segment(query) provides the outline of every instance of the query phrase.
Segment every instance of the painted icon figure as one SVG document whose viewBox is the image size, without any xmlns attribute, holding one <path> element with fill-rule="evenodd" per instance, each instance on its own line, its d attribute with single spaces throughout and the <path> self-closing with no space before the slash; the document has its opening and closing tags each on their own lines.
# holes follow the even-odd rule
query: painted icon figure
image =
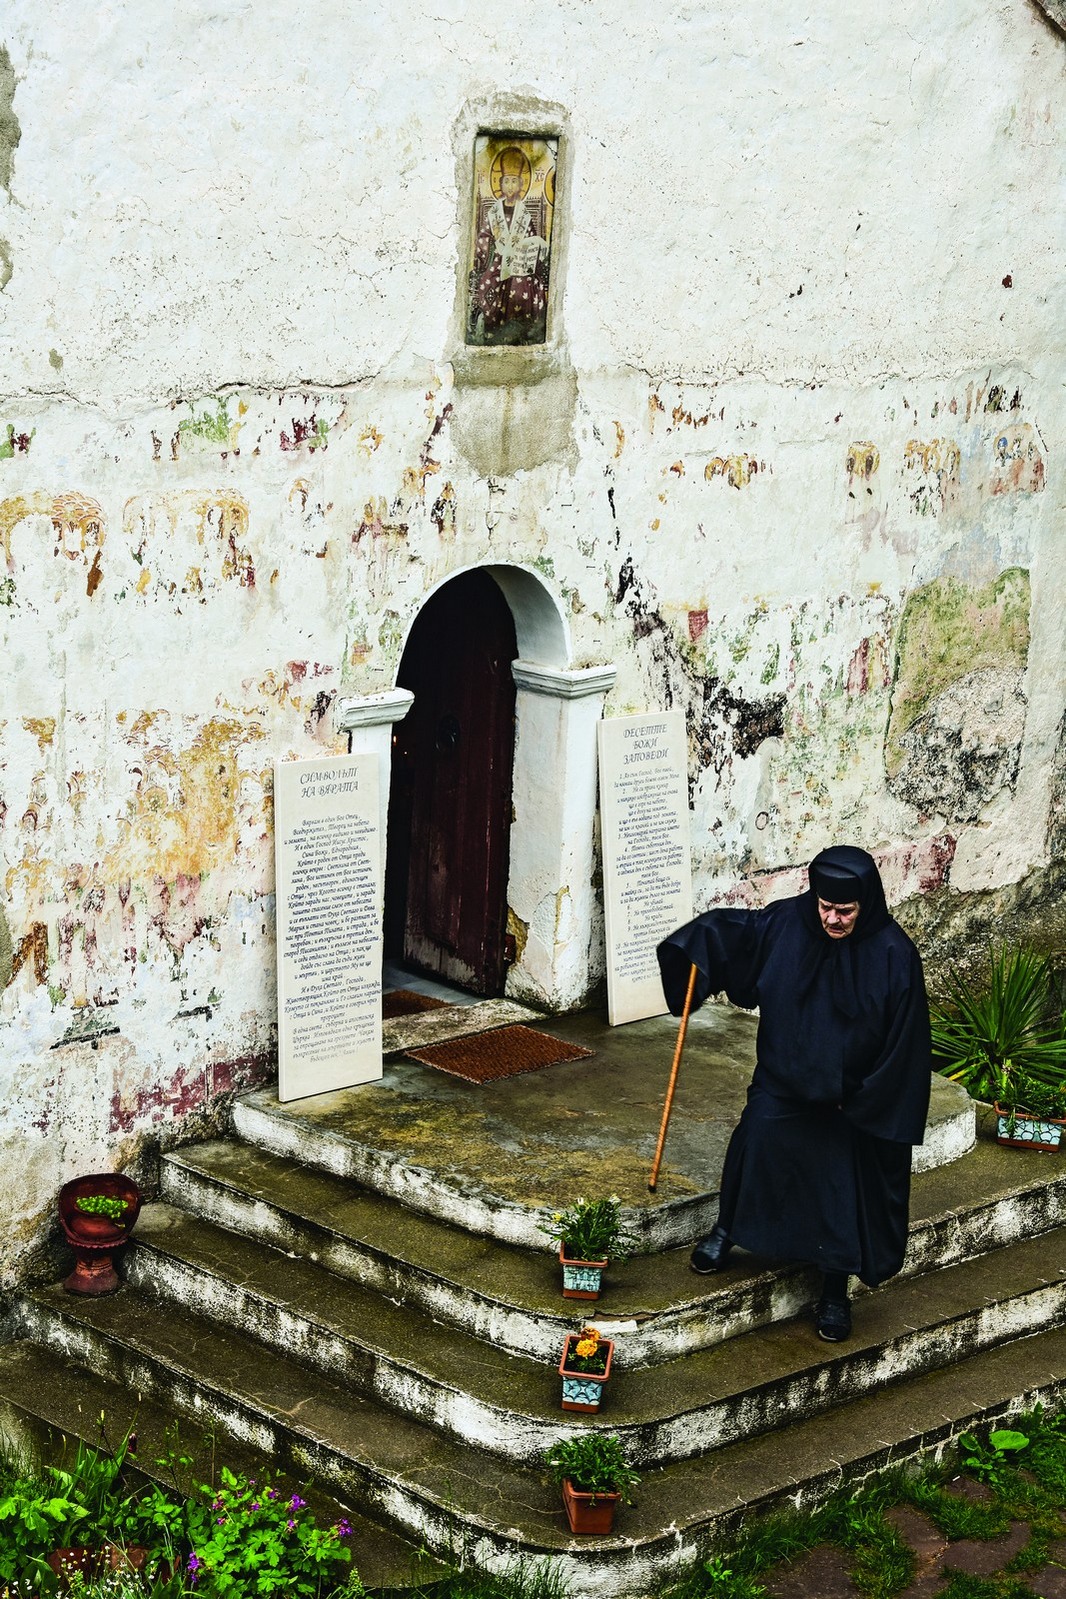
<svg viewBox="0 0 1066 1599">
<path fill-rule="evenodd" d="M 491 166 L 492 199 L 477 230 L 471 284 L 468 342 L 480 345 L 518 345 L 544 342 L 546 337 L 549 243 L 527 202 L 533 173 L 528 155 L 513 143 L 498 152 Z"/>
</svg>

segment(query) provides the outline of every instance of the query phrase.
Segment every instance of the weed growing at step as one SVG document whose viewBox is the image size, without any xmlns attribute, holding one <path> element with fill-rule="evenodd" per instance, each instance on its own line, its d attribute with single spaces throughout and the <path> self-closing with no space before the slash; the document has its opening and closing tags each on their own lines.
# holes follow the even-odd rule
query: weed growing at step
<svg viewBox="0 0 1066 1599">
<path fill-rule="evenodd" d="M 442 1580 L 410 1592 L 406 1599 L 574 1599 L 570 1591 L 550 1566 L 539 1562 L 517 1561 L 501 1574 L 467 1571 L 451 1573 Z"/>
</svg>

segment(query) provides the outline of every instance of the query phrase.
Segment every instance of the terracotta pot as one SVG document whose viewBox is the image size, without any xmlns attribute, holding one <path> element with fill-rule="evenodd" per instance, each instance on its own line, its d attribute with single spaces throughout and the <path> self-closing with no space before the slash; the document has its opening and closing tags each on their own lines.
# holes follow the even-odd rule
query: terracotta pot
<svg viewBox="0 0 1066 1599">
<path fill-rule="evenodd" d="M 101 1569 L 101 1551 L 91 1546 L 62 1546 L 52 1551 L 46 1558 L 46 1563 L 55 1574 L 68 1577 L 76 1574 L 89 1577 L 98 1575 Z"/>
<path fill-rule="evenodd" d="M 571 1532 L 580 1535 L 607 1536 L 612 1532 L 615 1513 L 621 1498 L 621 1493 L 603 1493 L 593 1494 L 575 1489 L 569 1479 L 564 1479 L 562 1483 L 563 1500 Z"/>
<path fill-rule="evenodd" d="M 75 1574 L 86 1577 L 97 1577 L 108 1571 L 133 1572 L 141 1573 L 147 1570 L 151 1551 L 145 1546 L 108 1544 L 102 1547 L 92 1546 L 67 1546 L 54 1550 L 45 1561 L 55 1574 L 68 1578 Z M 173 1574 L 168 1562 L 160 1560 L 154 1574 L 163 1581 L 171 1581 Z"/>
<path fill-rule="evenodd" d="M 96 1296 L 111 1293 L 119 1286 L 119 1279 L 113 1265 L 113 1252 L 123 1247 L 140 1211 L 142 1197 L 135 1183 L 122 1173 L 99 1173 L 76 1178 L 62 1186 L 59 1196 L 59 1215 L 64 1234 L 75 1255 L 75 1268 L 63 1284 L 68 1292 Z M 125 1200 L 127 1208 L 120 1221 L 77 1210 L 77 1199 L 97 1194 Z"/>
<path fill-rule="evenodd" d="M 559 1258 L 562 1269 L 563 1281 L 562 1293 L 564 1297 L 595 1301 L 600 1295 L 603 1275 L 609 1263 L 607 1259 L 596 1261 L 586 1261 L 567 1258 L 564 1253 L 565 1246 L 560 1246 Z"/>
<path fill-rule="evenodd" d="M 599 1374 L 570 1369 L 567 1364 L 579 1339 L 579 1334 L 569 1334 L 565 1340 L 563 1354 L 558 1368 L 562 1381 L 562 1393 L 561 1406 L 564 1410 L 591 1413 L 598 1412 L 603 1396 L 603 1389 L 609 1377 L 613 1355 L 614 1340 L 600 1339 L 601 1346 L 606 1352 L 606 1362 L 603 1372 Z"/>
<path fill-rule="evenodd" d="M 997 1119 L 997 1142 L 1005 1146 L 1053 1153 L 1059 1150 L 1066 1119 L 1031 1116 L 1020 1111 L 1012 1112 L 1010 1107 L 1001 1107 L 997 1101 L 993 1106 Z"/>
</svg>

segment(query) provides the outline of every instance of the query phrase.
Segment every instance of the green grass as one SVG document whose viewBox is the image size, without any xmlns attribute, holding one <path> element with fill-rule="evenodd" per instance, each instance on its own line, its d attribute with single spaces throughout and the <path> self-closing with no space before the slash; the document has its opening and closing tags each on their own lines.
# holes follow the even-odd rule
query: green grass
<svg viewBox="0 0 1066 1599">
<path fill-rule="evenodd" d="M 1033 1599 L 1033 1589 L 1023 1581 L 1009 1577 L 979 1577 L 956 1573 L 938 1595 L 936 1599 Z"/>
<path fill-rule="evenodd" d="M 404 1599 L 570 1599 L 569 1592 L 556 1573 L 541 1563 L 518 1560 L 501 1575 L 475 1571 L 455 1572 L 438 1581 L 410 1592 Z"/>
<path fill-rule="evenodd" d="M 1032 1599 L 1033 1591 L 1019 1574 L 1039 1570 L 1048 1562 L 1051 1543 L 1066 1536 L 1066 1412 L 1047 1416 L 1039 1410 L 1016 1418 L 1010 1426 L 1027 1437 L 1026 1447 L 1014 1453 L 996 1449 L 986 1435 L 960 1452 L 973 1460 L 972 1476 L 986 1482 L 990 1497 L 979 1502 L 950 1491 L 949 1482 L 963 1469 L 959 1452 L 911 1474 L 897 1470 L 881 1473 L 859 1491 L 840 1490 L 807 1514 L 791 1510 L 756 1518 L 727 1546 L 709 1546 L 683 1577 L 662 1590 L 661 1599 L 758 1599 L 766 1591 L 764 1582 L 772 1568 L 797 1559 L 819 1545 L 835 1546 L 851 1555 L 851 1580 L 868 1599 L 894 1599 L 914 1580 L 914 1554 L 884 1513 L 894 1505 L 910 1505 L 925 1515 L 948 1541 L 986 1541 L 1005 1535 L 1012 1521 L 1025 1521 L 1032 1531 L 1029 1541 L 1008 1563 L 1008 1570 L 992 1578 L 978 1578 L 956 1573 L 947 1578 L 938 1599 Z M 951 1570 L 948 1550 L 944 1569 Z"/>
</svg>

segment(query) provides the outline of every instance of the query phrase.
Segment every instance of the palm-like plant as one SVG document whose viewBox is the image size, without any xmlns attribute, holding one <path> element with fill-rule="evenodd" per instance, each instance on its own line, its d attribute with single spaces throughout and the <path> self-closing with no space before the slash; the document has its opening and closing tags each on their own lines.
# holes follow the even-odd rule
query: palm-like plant
<svg viewBox="0 0 1066 1599">
<path fill-rule="evenodd" d="M 1066 1082 L 1066 1017 L 1054 1014 L 1052 965 L 1047 958 L 1028 948 L 989 947 L 987 972 L 974 982 L 952 970 L 947 979 L 945 998 L 931 1002 L 933 1052 L 940 1073 L 962 1084 L 973 1097 L 990 1100 L 1012 1074 L 1022 1074 L 1031 1081 L 1057 1087 Z"/>
</svg>

